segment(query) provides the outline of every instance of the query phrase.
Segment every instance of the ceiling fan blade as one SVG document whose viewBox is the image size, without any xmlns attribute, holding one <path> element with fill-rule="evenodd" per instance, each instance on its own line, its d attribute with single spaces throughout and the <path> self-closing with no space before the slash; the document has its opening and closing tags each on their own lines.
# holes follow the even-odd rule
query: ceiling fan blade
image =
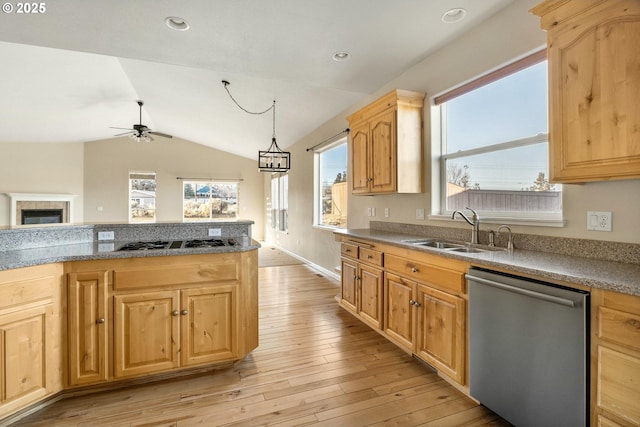
<svg viewBox="0 0 640 427">
<path fill-rule="evenodd" d="M 108 127 L 112 129 L 116 129 L 127 130 L 133 131 L 136 129 L 130 128 L 114 127 Z"/>
<path fill-rule="evenodd" d="M 154 131 L 150 131 L 146 133 L 150 134 L 155 135 L 167 138 L 173 138 L 173 136 L 165 133 L 157 132 Z"/>
<path fill-rule="evenodd" d="M 120 134 L 116 134 L 113 136 L 119 136 L 128 135 L 134 133 L 134 131 L 127 131 L 129 132 L 118 133 Z"/>
</svg>

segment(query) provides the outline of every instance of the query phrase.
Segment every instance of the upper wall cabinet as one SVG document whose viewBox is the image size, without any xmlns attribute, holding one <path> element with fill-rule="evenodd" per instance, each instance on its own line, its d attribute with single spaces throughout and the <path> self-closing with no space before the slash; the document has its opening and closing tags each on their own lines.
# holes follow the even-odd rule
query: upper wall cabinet
<svg viewBox="0 0 640 427">
<path fill-rule="evenodd" d="M 555 182 L 579 182 L 640 178 L 640 2 L 636 0 L 547 0 L 530 11 L 541 18 L 541 27 L 547 31 L 550 110 L 550 153 L 550 177 Z"/>
<path fill-rule="evenodd" d="M 418 193 L 422 192 L 422 117 L 424 93 L 395 90 L 348 117 L 351 132 L 350 145 L 351 186 L 353 194 Z"/>
</svg>

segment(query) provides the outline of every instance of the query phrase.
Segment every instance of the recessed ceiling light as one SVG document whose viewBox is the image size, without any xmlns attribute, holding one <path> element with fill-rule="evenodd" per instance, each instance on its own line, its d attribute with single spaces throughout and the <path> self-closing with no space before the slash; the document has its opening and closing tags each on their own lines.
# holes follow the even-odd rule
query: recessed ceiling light
<svg viewBox="0 0 640 427">
<path fill-rule="evenodd" d="M 461 21 L 465 17 L 467 13 L 466 9 L 460 8 L 454 8 L 447 11 L 442 15 L 441 20 L 445 23 L 453 23 Z"/>
<path fill-rule="evenodd" d="M 177 17 L 166 17 L 165 20 L 166 25 L 171 29 L 179 31 L 185 31 L 189 29 L 190 27 L 189 23 L 185 20 L 181 18 Z"/>
<path fill-rule="evenodd" d="M 332 58 L 336 61 L 344 61 L 348 60 L 351 56 L 352 55 L 348 52 L 344 51 L 340 51 L 333 54 Z"/>
</svg>

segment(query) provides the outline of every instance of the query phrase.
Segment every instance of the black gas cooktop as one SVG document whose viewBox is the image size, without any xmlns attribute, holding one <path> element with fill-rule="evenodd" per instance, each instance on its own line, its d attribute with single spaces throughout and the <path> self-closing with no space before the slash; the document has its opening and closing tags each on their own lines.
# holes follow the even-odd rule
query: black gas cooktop
<svg viewBox="0 0 640 427">
<path fill-rule="evenodd" d="M 234 246 L 238 245 L 237 241 L 232 238 L 227 239 L 197 239 L 184 241 L 180 240 L 172 241 L 165 241 L 161 240 L 153 241 L 141 241 L 128 243 L 119 248 L 118 251 L 139 251 L 165 249 L 196 248 L 205 248 L 225 246 Z"/>
</svg>

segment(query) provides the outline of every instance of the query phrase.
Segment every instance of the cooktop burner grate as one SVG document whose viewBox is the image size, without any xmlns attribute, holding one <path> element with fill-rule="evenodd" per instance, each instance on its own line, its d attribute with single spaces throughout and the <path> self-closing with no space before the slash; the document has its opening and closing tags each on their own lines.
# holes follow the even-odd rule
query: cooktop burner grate
<svg viewBox="0 0 640 427">
<path fill-rule="evenodd" d="M 151 242 L 131 242 L 126 244 L 119 249 L 121 251 L 131 251 L 143 250 L 166 249 L 170 243 L 167 241 L 153 241 Z"/>
</svg>

